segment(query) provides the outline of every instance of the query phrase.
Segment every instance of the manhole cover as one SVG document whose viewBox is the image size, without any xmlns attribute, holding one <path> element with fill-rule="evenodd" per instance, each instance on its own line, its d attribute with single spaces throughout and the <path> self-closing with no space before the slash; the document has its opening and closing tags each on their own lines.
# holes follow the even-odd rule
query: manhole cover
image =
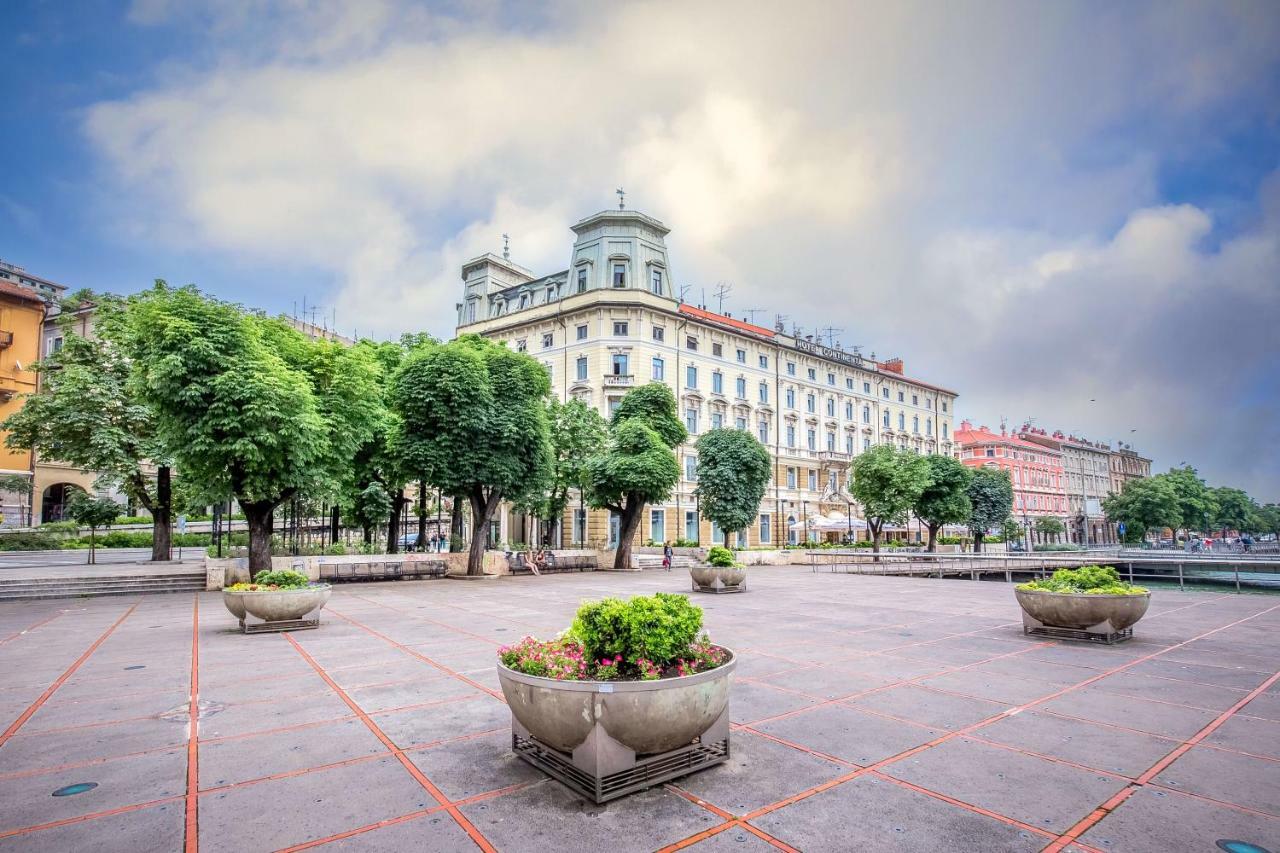
<svg viewBox="0 0 1280 853">
<path fill-rule="evenodd" d="M 62 787 L 52 792 L 52 796 L 57 797 L 65 797 L 83 793 L 98 787 L 98 783 L 94 782 L 82 782 Z"/>
</svg>

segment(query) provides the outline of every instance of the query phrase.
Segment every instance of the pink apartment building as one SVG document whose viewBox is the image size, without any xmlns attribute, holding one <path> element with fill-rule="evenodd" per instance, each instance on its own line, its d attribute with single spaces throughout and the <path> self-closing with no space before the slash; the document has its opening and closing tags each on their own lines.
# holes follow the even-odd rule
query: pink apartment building
<svg viewBox="0 0 1280 853">
<path fill-rule="evenodd" d="M 1010 434 L 1003 427 L 998 434 L 983 426 L 975 428 L 965 419 L 954 433 L 960 460 L 969 467 L 992 467 L 1009 471 L 1014 491 L 1013 517 L 1019 521 L 1044 516 L 1050 516 L 1063 520 L 1068 516 L 1068 508 L 1064 484 L 1064 467 L 1061 453 Z"/>
</svg>

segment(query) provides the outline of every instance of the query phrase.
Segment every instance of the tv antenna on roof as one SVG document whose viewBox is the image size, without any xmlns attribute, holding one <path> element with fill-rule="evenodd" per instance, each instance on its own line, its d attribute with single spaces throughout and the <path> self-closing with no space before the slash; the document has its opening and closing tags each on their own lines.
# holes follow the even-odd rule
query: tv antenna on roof
<svg viewBox="0 0 1280 853">
<path fill-rule="evenodd" d="M 754 324 L 754 315 L 757 313 L 763 313 L 765 309 L 756 309 L 745 309 L 744 313 L 746 314 L 747 320 L 749 323 Z"/>
<path fill-rule="evenodd" d="M 718 313 L 723 314 L 723 305 L 725 297 L 729 295 L 732 291 L 732 285 L 724 282 L 719 282 L 712 294 L 718 299 Z"/>
<path fill-rule="evenodd" d="M 776 331 L 780 333 L 785 331 L 785 322 L 790 318 L 786 315 L 782 314 L 776 314 L 774 327 Z"/>
<path fill-rule="evenodd" d="M 844 332 L 843 328 L 830 327 L 830 326 L 820 330 L 820 333 L 825 333 L 828 340 L 828 347 L 834 348 L 834 334 Z"/>
<path fill-rule="evenodd" d="M 691 288 L 691 285 L 682 285 L 680 288 L 680 302 L 687 305 L 687 301 L 686 297 Z"/>
</svg>

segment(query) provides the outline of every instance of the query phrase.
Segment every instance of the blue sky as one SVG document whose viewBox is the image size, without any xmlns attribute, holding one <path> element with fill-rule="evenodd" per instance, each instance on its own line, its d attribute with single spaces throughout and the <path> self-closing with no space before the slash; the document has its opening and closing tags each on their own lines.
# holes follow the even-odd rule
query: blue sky
<svg viewBox="0 0 1280 853">
<path fill-rule="evenodd" d="M 5 61 L 0 96 L 10 120 L 0 159 L 0 257 L 69 285 L 128 292 L 160 276 L 272 311 L 289 311 L 304 298 L 337 312 L 339 328 L 386 336 L 414 327 L 449 334 L 461 260 L 511 240 L 515 259 L 541 273 L 566 266 L 572 221 L 612 203 L 612 188 L 624 183 L 632 204 L 670 224 L 674 276 L 694 291 L 733 281 L 735 306 L 786 314 L 803 326 L 843 326 L 845 342 L 906 359 L 908 373 L 961 391 L 960 413 L 982 424 L 1027 418 L 1108 440 L 1127 434 L 1163 468 L 1189 458 L 1211 479 L 1280 500 L 1276 391 L 1280 362 L 1280 7 L 1272 3 L 987 4 L 964 10 L 932 4 L 621 4 L 606 16 L 593 3 L 367 3 L 138 0 L 132 3 L 5 3 L 0 12 Z"/>
</svg>

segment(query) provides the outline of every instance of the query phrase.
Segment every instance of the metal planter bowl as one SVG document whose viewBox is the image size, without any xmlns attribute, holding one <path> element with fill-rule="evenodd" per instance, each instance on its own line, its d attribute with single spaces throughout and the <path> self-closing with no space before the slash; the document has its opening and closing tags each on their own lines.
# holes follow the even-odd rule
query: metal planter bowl
<svg viewBox="0 0 1280 853">
<path fill-rule="evenodd" d="M 737 587 L 745 580 L 747 574 L 744 567 L 718 567 L 707 564 L 700 564 L 690 567 L 690 572 L 693 582 L 699 587 L 705 588 L 720 587 Z"/>
<path fill-rule="evenodd" d="M 1122 632 L 1134 625 L 1145 615 L 1150 603 L 1150 593 L 1127 595 L 1099 595 L 1079 593 L 1063 593 L 1015 588 L 1015 595 L 1024 612 L 1046 626 L 1083 630 L 1109 625 L 1111 632 Z"/>
<path fill-rule="evenodd" d="M 224 603 L 228 610 L 239 619 L 243 620 L 248 613 L 266 622 L 279 622 L 300 619 L 307 614 L 323 607 L 330 597 L 331 587 L 326 584 L 296 589 L 264 591 L 224 592 Z"/>
<path fill-rule="evenodd" d="M 516 673 L 498 662 L 500 687 L 515 719 L 530 733 L 547 746 L 569 753 L 584 743 L 597 724 L 614 740 L 637 754 L 661 753 L 683 747 L 705 734 L 721 717 L 728 704 L 731 675 L 737 665 L 733 650 L 723 649 L 729 654 L 725 663 L 715 669 L 688 676 L 647 681 L 622 682 L 564 681 Z"/>
</svg>

